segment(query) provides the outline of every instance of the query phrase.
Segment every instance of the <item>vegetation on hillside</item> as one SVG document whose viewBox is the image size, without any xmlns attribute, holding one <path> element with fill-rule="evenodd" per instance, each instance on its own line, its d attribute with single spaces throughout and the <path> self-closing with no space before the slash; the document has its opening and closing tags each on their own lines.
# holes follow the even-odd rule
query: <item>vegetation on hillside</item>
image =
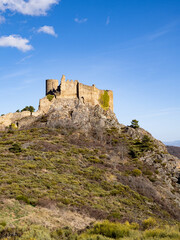
<svg viewBox="0 0 180 240">
<path fill-rule="evenodd" d="M 149 151 L 158 151 L 157 147 L 148 136 L 144 135 L 142 139 L 133 139 L 126 134 L 126 132 L 119 134 L 116 128 L 106 129 L 100 136 L 92 132 L 92 136 L 88 136 L 70 129 L 30 128 L 32 129 L 17 130 L 0 133 L 0 239 L 40 240 L 47 239 L 101 240 L 114 239 L 179 239 L 178 210 L 175 204 L 157 195 L 156 185 L 160 183 L 163 187 L 164 182 L 158 179 L 156 169 L 138 159 Z M 82 221 L 82 228 L 78 225 L 81 218 L 86 220 Z M 162 228 L 163 224 L 168 226 Z M 74 219 L 72 223 L 70 219 Z"/>
</svg>

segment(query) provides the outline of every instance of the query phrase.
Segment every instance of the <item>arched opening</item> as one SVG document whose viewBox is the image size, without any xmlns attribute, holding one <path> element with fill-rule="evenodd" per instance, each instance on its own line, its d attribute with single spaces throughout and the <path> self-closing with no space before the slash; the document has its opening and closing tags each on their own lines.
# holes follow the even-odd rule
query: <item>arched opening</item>
<svg viewBox="0 0 180 240">
<path fill-rule="evenodd" d="M 179 174 L 177 183 L 180 184 L 180 176 Z"/>
<path fill-rule="evenodd" d="M 81 97 L 82 102 L 84 103 L 84 97 Z"/>
</svg>

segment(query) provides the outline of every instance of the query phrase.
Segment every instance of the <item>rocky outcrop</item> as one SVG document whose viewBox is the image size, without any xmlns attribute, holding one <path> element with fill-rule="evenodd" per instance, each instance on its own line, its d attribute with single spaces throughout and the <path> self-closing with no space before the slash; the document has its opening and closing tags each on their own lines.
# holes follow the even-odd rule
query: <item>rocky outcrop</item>
<svg viewBox="0 0 180 240">
<path fill-rule="evenodd" d="M 125 131 L 132 139 L 138 139 L 142 140 L 145 135 L 147 135 L 154 143 L 158 148 L 159 152 L 166 153 L 167 153 L 167 150 L 165 145 L 160 141 L 156 139 L 148 132 L 142 128 L 137 128 L 135 129 L 131 127 L 127 127 L 126 126 Z"/>
<path fill-rule="evenodd" d="M 18 124 L 16 123 L 23 118 L 31 116 L 31 113 L 28 111 L 22 111 L 24 112 L 9 113 L 0 117 L 0 130 L 4 130 L 7 128 L 5 127 L 9 127 L 12 123 Z"/>
<path fill-rule="evenodd" d="M 89 104 L 86 104 L 82 101 L 78 99 L 65 99 L 55 98 L 50 101 L 46 97 L 42 99 L 41 98 L 38 111 L 34 113 L 27 112 L 15 113 L 5 114 L 7 115 L 0 117 L 0 121 L 2 127 L 1 130 L 3 130 L 9 126 L 13 123 L 17 125 L 19 129 L 33 124 L 34 123 L 40 122 L 39 125 L 51 127 L 60 127 L 76 129 L 80 129 L 85 132 L 92 131 L 92 130 L 97 131 L 101 130 L 102 128 L 115 127 L 119 129 L 124 125 L 119 124 L 117 119 L 114 113 L 110 110 L 104 110 L 98 105 L 94 106 Z"/>
<path fill-rule="evenodd" d="M 47 125 L 50 127 L 64 127 L 69 128 L 80 129 L 84 131 L 88 131 L 93 129 L 96 130 L 104 128 L 112 127 L 113 126 L 117 128 L 121 128 L 122 125 L 119 125 L 118 121 L 114 113 L 110 110 L 106 111 L 102 109 L 99 105 L 94 106 L 85 104 L 82 101 L 78 100 L 74 100 L 56 99 L 52 105 L 51 105 L 47 114 L 48 115 L 47 120 Z"/>
</svg>

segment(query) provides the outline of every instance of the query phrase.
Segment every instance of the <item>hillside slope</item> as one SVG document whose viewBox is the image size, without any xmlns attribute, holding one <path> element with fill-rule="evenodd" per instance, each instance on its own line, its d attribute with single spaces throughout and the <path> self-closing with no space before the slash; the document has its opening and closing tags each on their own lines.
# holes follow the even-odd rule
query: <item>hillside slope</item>
<svg viewBox="0 0 180 240">
<path fill-rule="evenodd" d="M 174 156 L 179 158 L 180 160 L 180 147 L 170 146 L 166 146 L 167 149 L 170 154 L 174 155 Z"/>
<path fill-rule="evenodd" d="M 68 229 L 80 234 L 97 221 L 102 220 L 118 221 L 122 223 L 126 221 L 139 223 L 141 227 L 145 219 L 152 217 L 159 225 L 168 224 L 176 224 L 180 219 L 180 188 L 178 183 L 180 174 L 179 170 L 180 160 L 168 154 L 164 145 L 143 129 L 139 128 L 136 129 L 119 124 L 114 114 L 110 111 L 105 111 L 97 106 L 93 107 L 77 103 L 64 101 L 60 108 L 55 102 L 45 115 L 29 116 L 18 120 L 18 130 L 12 124 L 9 129 L 0 133 L 0 218 L 0 238 L 10 237 L 7 239 L 76 239 L 58 233 Z M 42 238 L 42 232 L 48 234 Z M 97 239 L 95 238 L 83 238 L 78 239 Z"/>
</svg>

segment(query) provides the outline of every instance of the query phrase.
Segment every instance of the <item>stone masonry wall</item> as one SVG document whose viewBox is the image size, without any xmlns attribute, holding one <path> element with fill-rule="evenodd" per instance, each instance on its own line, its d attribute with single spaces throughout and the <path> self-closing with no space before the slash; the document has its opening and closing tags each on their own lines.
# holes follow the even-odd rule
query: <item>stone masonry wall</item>
<svg viewBox="0 0 180 240">
<path fill-rule="evenodd" d="M 70 80 L 65 81 L 65 77 L 64 74 L 61 80 L 60 89 L 60 97 L 63 98 L 77 98 L 78 96 L 77 88 L 78 82 L 77 80 L 73 81 L 73 80 L 68 81 Z"/>
</svg>

